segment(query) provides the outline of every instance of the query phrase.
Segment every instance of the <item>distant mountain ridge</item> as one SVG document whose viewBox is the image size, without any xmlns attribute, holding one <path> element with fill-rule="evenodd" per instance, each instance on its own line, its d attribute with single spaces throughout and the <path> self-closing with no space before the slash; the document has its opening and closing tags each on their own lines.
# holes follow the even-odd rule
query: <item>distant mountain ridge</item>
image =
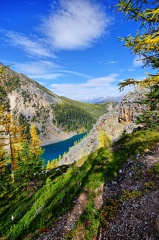
<svg viewBox="0 0 159 240">
<path fill-rule="evenodd" d="M 43 86 L 21 73 L 17 73 L 9 68 L 0 63 L 0 68 L 5 68 L 5 73 L 3 77 L 1 74 L 0 81 L 0 102 L 4 104 L 8 105 L 12 113 L 20 123 L 25 125 L 26 128 L 29 128 L 30 124 L 34 123 L 40 135 L 43 145 L 50 143 L 57 142 L 68 138 L 80 132 L 89 131 L 93 125 L 99 117 L 107 112 L 107 108 L 110 107 L 110 103 L 103 105 L 98 105 L 83 103 L 62 97 L 59 96 L 47 89 Z"/>
<path fill-rule="evenodd" d="M 97 104 L 101 104 L 102 103 L 111 101 L 119 103 L 122 99 L 124 96 L 125 95 L 121 95 L 121 96 L 114 97 L 114 96 L 103 97 L 95 98 L 89 98 L 79 100 L 82 102 L 92 103 Z"/>
</svg>

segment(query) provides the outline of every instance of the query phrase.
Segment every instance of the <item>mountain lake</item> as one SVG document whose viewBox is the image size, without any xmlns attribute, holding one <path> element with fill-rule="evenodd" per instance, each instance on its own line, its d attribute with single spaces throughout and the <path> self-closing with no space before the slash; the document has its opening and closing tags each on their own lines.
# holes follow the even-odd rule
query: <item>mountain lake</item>
<svg viewBox="0 0 159 240">
<path fill-rule="evenodd" d="M 81 133 L 63 141 L 62 141 L 55 143 L 43 146 L 42 147 L 43 151 L 44 150 L 43 156 L 42 154 L 42 157 L 47 165 L 48 160 L 52 161 L 54 159 L 58 159 L 59 155 L 61 155 L 61 157 L 64 153 L 68 152 L 70 147 L 74 146 L 74 142 L 81 140 L 84 136 L 86 136 L 87 133 Z"/>
</svg>

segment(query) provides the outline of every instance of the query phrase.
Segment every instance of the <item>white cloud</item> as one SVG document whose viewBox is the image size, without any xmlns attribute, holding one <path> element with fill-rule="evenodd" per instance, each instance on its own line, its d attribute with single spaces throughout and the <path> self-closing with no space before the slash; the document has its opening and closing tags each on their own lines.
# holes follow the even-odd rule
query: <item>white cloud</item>
<svg viewBox="0 0 159 240">
<path fill-rule="evenodd" d="M 55 57 L 54 53 L 55 49 L 62 49 L 71 50 L 87 48 L 100 39 L 109 31 L 109 28 L 112 23 L 112 19 L 107 16 L 103 5 L 97 1 L 87 0 L 59 0 L 59 4 L 54 9 L 52 8 L 49 15 L 42 18 L 41 20 L 42 24 L 39 26 L 34 26 L 34 29 L 36 29 L 36 33 L 27 36 L 22 33 L 0 29 L 0 32 L 3 36 L 4 41 L 10 45 L 21 49 L 26 52 L 28 57 L 43 58 L 41 57 L 49 58 Z"/>
<path fill-rule="evenodd" d="M 34 77 L 33 76 L 37 78 L 37 76 L 39 76 L 51 74 L 53 73 L 60 68 L 60 67 L 52 62 L 48 61 L 37 61 L 35 62 L 32 61 L 24 63 L 15 62 L 11 65 L 12 69 L 13 67 L 15 71 L 25 74 L 30 77 Z"/>
<path fill-rule="evenodd" d="M 128 68 L 128 72 L 133 72 L 135 70 L 132 68 Z"/>
<path fill-rule="evenodd" d="M 20 72 L 24 74 L 37 81 L 51 90 L 56 94 L 60 96 L 65 96 L 69 98 L 79 100 L 84 99 L 87 97 L 92 98 L 110 96 L 118 96 L 120 95 L 117 84 L 119 75 L 115 73 L 105 76 L 96 78 L 92 78 L 88 75 L 73 71 L 66 70 L 61 68 L 57 65 L 51 62 L 47 61 L 42 61 L 34 62 L 30 62 L 22 63 L 14 62 L 11 66 L 15 71 Z M 81 84 L 77 83 L 63 83 L 66 79 L 70 79 L 73 75 L 78 76 L 87 81 Z M 48 83 L 53 79 L 53 84 L 49 87 Z M 125 92 L 128 91 L 126 87 Z"/>
<path fill-rule="evenodd" d="M 81 73 L 79 72 L 68 70 L 60 70 L 61 73 L 71 74 L 72 75 L 76 75 L 84 78 L 87 79 L 91 77 L 90 75 Z"/>
<path fill-rule="evenodd" d="M 121 94 L 118 89 L 120 87 L 116 86 L 104 86 L 106 87 L 100 86 L 90 86 L 83 84 L 52 84 L 50 88 L 54 93 L 60 96 L 64 96 L 69 98 L 72 99 L 78 100 L 85 99 L 88 97 L 91 98 L 95 98 L 102 97 L 113 96 L 115 97 L 121 95 Z M 126 89 L 121 93 L 124 94 L 126 93 L 130 90 Z"/>
<path fill-rule="evenodd" d="M 112 85 L 110 84 L 117 81 L 117 78 L 118 74 L 111 74 L 108 76 L 103 77 L 92 79 L 91 79 L 85 83 L 81 84 L 57 84 L 55 83 L 50 86 L 50 90 L 51 90 L 55 93 L 60 96 L 65 96 L 72 99 L 78 99 L 76 100 L 84 99 L 89 96 L 89 98 L 103 97 L 108 96 L 118 96 L 119 94 L 118 86 Z"/>
<path fill-rule="evenodd" d="M 33 79 L 38 81 L 39 83 L 39 80 L 43 80 L 43 81 L 47 80 L 51 80 L 58 79 L 60 77 L 65 77 L 65 75 L 60 73 L 53 73 L 49 74 L 45 73 L 47 74 L 43 74 L 37 75 L 38 74 L 34 75 L 28 75 L 29 77 Z M 44 81 L 43 84 L 44 85 L 45 85 Z"/>
<path fill-rule="evenodd" d="M 140 67 L 143 66 L 143 62 L 140 56 L 136 56 L 133 61 L 133 65 L 136 67 Z"/>
<path fill-rule="evenodd" d="M 11 45 L 18 47 L 22 49 L 29 55 L 39 57 L 53 57 L 53 55 L 48 49 L 45 45 L 46 44 L 42 43 L 38 39 L 33 40 L 30 38 L 23 35 L 23 34 L 11 31 L 3 31 L 6 38 L 6 41 Z"/>
<path fill-rule="evenodd" d="M 49 38 L 49 42 L 57 49 L 68 49 L 66 50 L 80 49 L 88 47 L 95 41 L 103 36 L 110 25 L 110 19 L 104 11 L 104 6 L 103 8 L 98 4 L 92 1 L 88 0 L 60 0 L 60 6 L 52 11 L 48 19 L 43 19 L 43 23 L 42 30 L 45 35 Z"/>
<path fill-rule="evenodd" d="M 57 79 L 61 77 L 71 76 L 73 75 L 81 77 L 85 79 L 90 79 L 91 76 L 89 75 L 74 71 L 64 69 L 58 65 L 50 61 L 38 60 L 40 61 L 33 62 L 35 61 L 24 62 L 26 63 L 14 62 L 12 63 L 11 68 L 16 71 L 20 73 L 26 74 L 29 77 L 35 80 L 43 80 L 43 81 L 51 79 L 49 80 L 52 80 Z"/>
<path fill-rule="evenodd" d="M 107 85 L 116 81 L 116 76 L 117 78 L 118 74 L 110 74 L 110 75 L 102 77 L 92 79 L 87 82 L 87 85 L 89 86 L 93 85 L 91 86 L 103 86 Z"/>
<path fill-rule="evenodd" d="M 112 60 L 108 61 L 104 61 L 106 62 L 99 61 L 99 64 L 107 65 L 110 64 L 116 64 L 120 62 L 117 61 Z"/>
<path fill-rule="evenodd" d="M 119 62 L 117 61 L 115 61 L 111 60 L 113 61 L 108 61 L 108 64 L 115 64 Z"/>
</svg>

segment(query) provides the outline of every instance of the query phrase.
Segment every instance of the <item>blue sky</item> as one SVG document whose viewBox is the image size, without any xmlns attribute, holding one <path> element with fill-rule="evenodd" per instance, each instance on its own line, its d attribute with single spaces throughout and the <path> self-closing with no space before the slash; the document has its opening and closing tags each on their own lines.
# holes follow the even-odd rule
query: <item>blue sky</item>
<svg viewBox="0 0 159 240">
<path fill-rule="evenodd" d="M 123 44 L 118 38 L 119 36 L 123 37 L 130 34 L 135 35 L 138 25 L 126 19 L 114 8 L 110 8 L 109 5 L 114 5 L 115 0 L 110 1 L 106 0 L 13 0 L 1 0 L 0 9 L 0 62 L 6 65 L 11 64 L 11 68 L 16 71 L 26 75 L 48 88 L 58 95 L 78 100 L 89 98 L 94 98 L 112 96 L 118 96 L 131 90 L 127 87 L 124 92 L 120 93 L 117 84 L 127 78 L 131 77 L 140 80 L 144 78 L 148 69 L 141 68 L 142 64 L 138 56 L 134 56 L 128 49 L 122 46 Z"/>
</svg>

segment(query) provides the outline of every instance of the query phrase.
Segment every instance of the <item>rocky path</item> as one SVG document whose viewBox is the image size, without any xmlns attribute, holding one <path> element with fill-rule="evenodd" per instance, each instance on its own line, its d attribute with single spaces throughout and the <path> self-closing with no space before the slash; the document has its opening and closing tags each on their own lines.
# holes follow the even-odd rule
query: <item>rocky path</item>
<svg viewBox="0 0 159 240">
<path fill-rule="evenodd" d="M 87 195 L 83 193 L 81 193 L 74 203 L 75 203 L 74 208 L 69 211 L 68 213 L 61 217 L 60 218 L 58 222 L 52 227 L 54 228 L 46 229 L 42 229 L 43 232 L 40 235 L 38 239 L 39 240 L 52 240 L 52 239 L 56 240 L 60 240 L 65 239 L 65 235 L 72 229 L 76 226 L 75 225 L 76 222 L 82 214 L 87 204 Z"/>
<path fill-rule="evenodd" d="M 113 182 L 109 184 L 102 185 L 103 191 L 101 191 L 102 195 L 95 199 L 97 209 L 98 208 L 103 207 L 102 215 L 103 213 L 105 218 L 103 222 L 102 226 L 99 230 L 99 236 L 95 239 L 102 240 L 158 240 L 159 238 L 159 173 L 153 173 L 152 169 L 153 165 L 159 162 L 159 144 L 156 144 L 155 148 L 151 152 L 147 153 L 143 156 L 138 155 L 135 161 L 129 158 L 120 171 L 121 177 L 118 182 Z M 74 208 L 60 218 L 56 225 L 49 229 L 45 229 L 38 238 L 38 240 L 63 240 L 68 232 L 75 227 L 76 222 L 82 214 L 87 204 L 87 194 L 81 193 L 74 203 L 75 203 Z M 102 203 L 110 201 L 112 199 L 116 199 L 113 203 L 112 207 L 113 211 L 111 217 L 107 216 L 104 211 L 106 205 Z M 75 240 L 80 240 L 84 239 L 84 233 L 83 230 L 77 234 Z"/>
<path fill-rule="evenodd" d="M 130 159 L 126 163 L 128 167 L 123 167 L 124 175 L 122 180 L 118 183 L 114 183 L 109 187 L 105 185 L 104 194 L 104 201 L 106 202 L 112 198 L 116 198 L 122 195 L 122 199 L 116 209 L 114 205 L 114 213 L 112 219 L 108 217 L 100 230 L 101 234 L 99 239 L 106 240 L 155 240 L 159 239 L 159 178 L 159 174 L 155 174 L 151 171 L 152 167 L 155 163 L 159 162 L 159 145 L 156 145 L 155 149 L 149 153 L 144 156 L 138 156 L 136 163 Z M 119 203 L 117 200 L 115 204 Z"/>
</svg>

